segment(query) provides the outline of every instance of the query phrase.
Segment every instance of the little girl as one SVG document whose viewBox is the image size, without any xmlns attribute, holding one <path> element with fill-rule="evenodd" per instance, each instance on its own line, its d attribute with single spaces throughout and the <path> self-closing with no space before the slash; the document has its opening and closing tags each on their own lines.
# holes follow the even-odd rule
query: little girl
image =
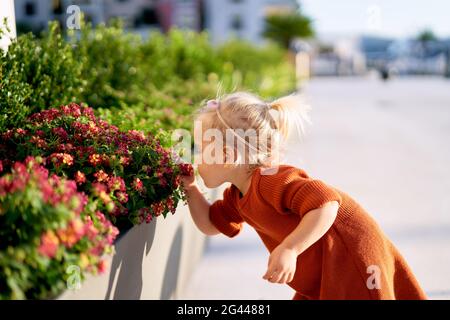
<svg viewBox="0 0 450 320">
<path fill-rule="evenodd" d="M 228 181 L 232 184 L 223 191 L 223 199 L 209 204 L 196 184 L 195 175 L 183 176 L 182 180 L 191 214 L 196 226 L 206 235 L 224 234 L 231 238 L 239 234 L 245 221 L 254 228 L 270 253 L 267 271 L 262 278 L 273 283 L 287 284 L 295 290 L 293 300 L 310 299 L 427 299 L 424 293 L 404 258 L 362 206 L 346 193 L 319 180 L 311 177 L 302 169 L 278 162 L 281 147 L 294 127 L 307 119 L 304 107 L 295 94 L 267 103 L 251 93 L 236 92 L 208 102 L 196 115 L 196 123 L 201 125 L 200 131 L 195 128 L 195 148 L 199 148 L 200 160 L 195 159 L 199 174 L 208 188 L 215 188 Z M 237 133 L 239 130 L 252 133 L 248 139 Z M 235 141 L 245 146 L 244 151 L 235 147 Z"/>
</svg>

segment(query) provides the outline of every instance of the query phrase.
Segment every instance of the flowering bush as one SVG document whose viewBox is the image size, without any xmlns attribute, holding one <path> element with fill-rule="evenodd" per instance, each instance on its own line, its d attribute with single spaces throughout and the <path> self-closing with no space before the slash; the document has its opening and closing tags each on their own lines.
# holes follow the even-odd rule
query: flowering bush
<svg viewBox="0 0 450 320">
<path fill-rule="evenodd" d="M 41 165 L 43 160 L 39 157 L 27 157 L 24 162 L 14 162 L 11 166 L 11 172 L 0 177 L 0 299 L 45 298 L 56 295 L 67 287 L 70 276 L 68 271 L 71 267 L 78 273 L 73 280 L 81 282 L 85 272 L 95 273 L 104 271 L 106 267 L 103 254 L 112 252 L 112 243 L 119 232 L 96 206 L 95 202 L 91 202 L 85 193 L 78 192 L 75 181 L 61 178 L 54 174 L 49 175 L 49 171 Z M 0 161 L 0 171 L 4 169 Z"/>
<path fill-rule="evenodd" d="M 78 191 L 85 192 L 93 201 L 100 211 L 104 212 L 111 221 L 121 229 L 144 222 L 149 222 L 155 217 L 161 215 L 166 216 L 168 212 L 175 213 L 179 199 L 185 200 L 185 196 L 180 187 L 180 174 L 188 174 L 192 171 L 191 164 L 176 163 L 174 153 L 163 148 L 157 138 L 150 134 L 145 135 L 139 131 L 131 130 L 124 132 L 102 120 L 95 117 L 92 108 L 72 104 L 55 109 L 50 109 L 31 115 L 23 128 L 10 129 L 0 136 L 0 157 L 5 168 L 9 168 L 15 160 L 23 161 L 29 155 L 42 157 L 44 166 L 52 173 L 75 181 Z"/>
</svg>

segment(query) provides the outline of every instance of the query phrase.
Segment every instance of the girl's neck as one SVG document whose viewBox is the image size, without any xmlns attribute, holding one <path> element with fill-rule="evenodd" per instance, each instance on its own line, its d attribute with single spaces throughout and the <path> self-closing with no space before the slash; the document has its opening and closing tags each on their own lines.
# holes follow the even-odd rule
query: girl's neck
<svg viewBox="0 0 450 320">
<path fill-rule="evenodd" d="M 230 182 L 238 188 L 243 196 L 246 194 L 251 184 L 252 177 L 253 175 L 253 171 L 251 171 L 246 168 L 237 168 L 231 176 Z"/>
</svg>

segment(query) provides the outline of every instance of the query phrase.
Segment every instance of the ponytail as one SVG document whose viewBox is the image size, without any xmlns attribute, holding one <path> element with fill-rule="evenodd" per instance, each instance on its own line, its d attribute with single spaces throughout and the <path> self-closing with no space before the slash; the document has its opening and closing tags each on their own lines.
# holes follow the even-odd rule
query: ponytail
<svg viewBox="0 0 450 320">
<path fill-rule="evenodd" d="M 303 137 L 305 130 L 305 122 L 311 124 L 311 122 L 308 114 L 311 109 L 309 105 L 305 104 L 302 96 L 298 94 L 294 93 L 289 95 L 279 98 L 270 103 L 269 102 L 270 109 L 269 111 L 274 119 L 278 129 L 282 136 L 286 139 L 291 135 L 294 128 L 296 129 L 300 137 Z"/>
</svg>

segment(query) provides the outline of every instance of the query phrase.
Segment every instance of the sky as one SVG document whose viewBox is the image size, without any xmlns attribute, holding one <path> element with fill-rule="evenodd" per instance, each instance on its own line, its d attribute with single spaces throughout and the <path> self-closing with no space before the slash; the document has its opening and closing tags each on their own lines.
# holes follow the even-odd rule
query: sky
<svg viewBox="0 0 450 320">
<path fill-rule="evenodd" d="M 430 29 L 440 37 L 450 38 L 450 0 L 444 0 L 326 0 L 299 0 L 303 12 L 313 18 L 315 28 L 319 34 L 331 34 L 354 35 L 364 34 L 389 36 L 392 37 L 408 37 L 417 35 L 421 30 Z"/>
</svg>

